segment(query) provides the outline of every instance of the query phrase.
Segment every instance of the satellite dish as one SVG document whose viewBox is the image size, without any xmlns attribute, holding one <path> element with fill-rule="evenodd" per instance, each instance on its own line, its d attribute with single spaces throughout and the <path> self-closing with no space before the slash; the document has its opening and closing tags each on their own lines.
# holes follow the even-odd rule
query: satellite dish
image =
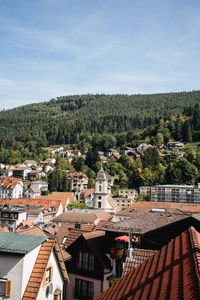
<svg viewBox="0 0 200 300">
<path fill-rule="evenodd" d="M 53 284 L 51 283 L 48 285 L 49 289 L 49 293 L 52 294 L 53 292 Z"/>
</svg>

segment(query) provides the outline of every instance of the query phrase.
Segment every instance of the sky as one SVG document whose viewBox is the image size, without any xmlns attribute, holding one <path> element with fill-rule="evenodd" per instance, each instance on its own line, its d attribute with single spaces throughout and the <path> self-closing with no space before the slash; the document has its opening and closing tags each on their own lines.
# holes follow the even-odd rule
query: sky
<svg viewBox="0 0 200 300">
<path fill-rule="evenodd" d="M 27 104 L 46 101 L 63 95 L 92 94 L 144 94 L 199 90 L 200 76 L 200 0 L 194 0 L 0 0 L 0 110 L 7 109 Z"/>
</svg>

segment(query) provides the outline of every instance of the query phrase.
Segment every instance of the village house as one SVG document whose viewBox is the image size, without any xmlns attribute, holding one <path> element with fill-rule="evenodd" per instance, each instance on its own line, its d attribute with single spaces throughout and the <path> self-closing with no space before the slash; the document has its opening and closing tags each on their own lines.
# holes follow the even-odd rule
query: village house
<svg viewBox="0 0 200 300">
<path fill-rule="evenodd" d="M 30 172 L 32 171 L 31 167 L 21 166 L 15 166 L 15 168 L 13 170 L 13 177 L 22 178 L 20 179 L 27 180 L 28 178 L 29 171 Z"/>
<path fill-rule="evenodd" d="M 135 149 L 139 152 L 143 152 L 149 148 L 153 148 L 154 147 L 150 144 L 142 143 Z"/>
<path fill-rule="evenodd" d="M 17 198 L 22 197 L 23 193 L 23 183 L 21 179 L 13 177 L 5 177 L 0 180 L 0 198 L 8 198 L 12 199 L 13 198 Z"/>
<path fill-rule="evenodd" d="M 71 156 L 74 157 L 75 156 L 80 157 L 81 156 L 81 152 L 78 150 L 72 150 L 71 152 Z"/>
<path fill-rule="evenodd" d="M 126 198 L 127 198 L 131 199 L 136 200 L 138 196 L 138 192 L 134 189 L 120 189 L 119 192 L 119 196 Z"/>
<path fill-rule="evenodd" d="M 24 209 L 26 209 L 27 215 L 27 219 L 29 219 L 29 218 L 29 214 L 27 209 L 42 208 L 43 214 L 43 223 L 47 223 L 57 216 L 59 216 L 63 211 L 62 201 L 60 200 L 52 200 L 36 199 L 24 198 L 21 198 L 17 199 L 11 199 L 13 200 L 7 199 L 2 199 L 1 203 L 3 207 L 6 204 L 16 208 L 16 207 L 20 207 Z M 30 219 L 34 220 L 33 216 Z"/>
<path fill-rule="evenodd" d="M 86 189 L 88 184 L 88 177 L 86 175 L 81 172 L 74 172 L 76 173 L 72 173 L 69 175 L 69 179 L 71 179 L 72 189 L 72 190 L 76 191 L 75 190 L 79 192 L 82 190 Z"/>
<path fill-rule="evenodd" d="M 25 196 L 30 198 L 35 199 L 36 197 L 41 196 L 41 195 L 43 191 L 47 191 L 48 189 L 48 182 L 43 181 L 39 180 L 40 181 L 35 181 L 31 182 L 31 185 L 30 186 L 24 194 L 25 194 Z"/>
<path fill-rule="evenodd" d="M 10 299 L 11 300 L 28 300 L 32 299 L 37 300 L 47 300 L 64 299 L 66 286 L 69 281 L 60 247 L 56 240 L 45 236 L 37 236 L 14 233 L 0 232 L 0 275 L 1 297 Z"/>
<path fill-rule="evenodd" d="M 67 287 L 67 293 L 66 298 L 71 300 L 76 299 L 84 299 L 91 300 L 101 292 L 105 290 L 108 286 L 107 276 L 111 273 L 112 268 L 111 267 L 110 261 L 104 252 L 105 232 L 99 231 L 84 232 L 84 231 L 75 229 L 77 230 L 71 230 L 70 234 L 66 240 L 64 244 L 64 249 L 72 256 L 71 260 L 66 262 L 70 283 Z"/>
<path fill-rule="evenodd" d="M 7 165 L 1 170 L 1 177 L 9 177 L 13 176 L 13 169 L 16 167 Z"/>
<path fill-rule="evenodd" d="M 134 198 L 121 198 L 117 197 L 113 199 L 115 200 L 115 201 L 120 208 L 123 209 L 131 205 L 136 201 L 132 199 Z"/>
<path fill-rule="evenodd" d="M 86 203 L 89 208 L 92 208 L 93 206 L 93 200 L 92 202 L 94 195 L 94 189 L 85 189 L 80 192 L 80 197 L 79 201 L 82 202 Z"/>
<path fill-rule="evenodd" d="M 10 232 L 15 232 L 20 223 L 25 220 L 27 216 L 25 211 L 24 210 L 19 208 L 13 208 L 8 206 L 10 205 L 5 205 L 5 206 L 0 208 L 0 227 L 3 228 L 3 227 L 7 227 Z"/>
<path fill-rule="evenodd" d="M 52 193 L 45 196 L 40 196 L 36 198 L 39 200 L 50 200 L 52 201 L 57 200 L 61 201 L 63 209 L 63 213 L 64 212 L 69 210 L 67 208 L 68 204 L 74 203 L 73 202 L 75 199 L 75 195 L 71 192 L 52 192 Z"/>
<path fill-rule="evenodd" d="M 55 147 L 50 150 L 51 155 L 52 154 L 55 154 L 60 152 L 64 150 L 64 147 L 62 146 L 58 146 L 60 147 Z"/>
<path fill-rule="evenodd" d="M 177 149 L 181 149 L 184 145 L 185 144 L 179 141 L 174 141 L 176 142 L 168 142 L 167 145 L 167 149 L 170 150 Z"/>
<path fill-rule="evenodd" d="M 30 160 L 26 160 L 23 162 L 24 166 L 33 167 L 31 166 L 36 166 L 37 165 L 36 161 Z"/>
<path fill-rule="evenodd" d="M 105 156 L 109 157 L 114 156 L 115 158 L 119 158 L 120 156 L 119 151 L 115 149 L 109 148 L 111 149 L 109 149 L 105 152 L 104 153 Z"/>
<path fill-rule="evenodd" d="M 44 167 L 44 166 L 48 166 L 53 165 L 56 163 L 56 159 L 54 158 L 48 158 L 44 161 L 42 161 L 41 160 L 40 165 Z"/>
</svg>

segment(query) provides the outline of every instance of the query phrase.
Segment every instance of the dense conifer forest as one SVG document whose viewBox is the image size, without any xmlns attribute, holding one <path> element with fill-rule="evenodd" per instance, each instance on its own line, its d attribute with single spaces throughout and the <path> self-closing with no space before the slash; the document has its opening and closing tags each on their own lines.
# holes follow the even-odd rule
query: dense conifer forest
<svg viewBox="0 0 200 300">
<path fill-rule="evenodd" d="M 36 104 L 27 105 L 12 109 L 0 112 L 0 162 L 16 163 L 25 158 L 37 159 L 42 159 L 46 156 L 42 148 L 50 145 L 61 144 L 69 144 L 79 148 L 84 153 L 90 145 L 103 151 L 110 147 L 137 146 L 140 141 L 149 142 L 153 144 L 158 143 L 165 143 L 171 140 L 181 140 L 186 142 L 197 141 L 200 139 L 200 109 L 199 105 L 200 97 L 200 91 L 146 95 L 94 95 L 68 96 L 58 97 L 49 101 Z"/>
</svg>

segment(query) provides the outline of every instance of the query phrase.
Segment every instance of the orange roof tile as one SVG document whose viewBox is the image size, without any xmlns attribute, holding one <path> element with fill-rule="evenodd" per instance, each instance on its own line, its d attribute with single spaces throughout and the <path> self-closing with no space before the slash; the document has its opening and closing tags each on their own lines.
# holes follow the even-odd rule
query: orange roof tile
<svg viewBox="0 0 200 300">
<path fill-rule="evenodd" d="M 200 233 L 195 230 L 194 227 L 191 227 L 171 241 L 155 254 L 145 261 L 135 269 L 115 283 L 108 289 L 95 298 L 97 300 L 109 300 L 132 299 L 136 300 L 141 299 L 151 300 L 158 299 L 163 299 L 167 300 L 171 299 L 179 299 L 196 300 L 200 299 Z"/>
<path fill-rule="evenodd" d="M 42 236 L 46 236 L 46 235 L 43 231 L 43 230 L 36 226 L 34 226 L 34 227 L 26 229 L 21 229 L 17 231 L 19 234 L 32 235 Z"/>
<path fill-rule="evenodd" d="M 22 180 L 18 178 L 12 177 L 6 177 L 2 179 L 0 183 L 0 184 L 2 187 L 2 188 L 7 190 L 8 189 L 14 189 L 17 184 L 21 182 L 22 182 Z"/>
<path fill-rule="evenodd" d="M 49 239 L 42 244 L 34 266 L 30 277 L 25 290 L 22 300 L 33 300 L 37 299 L 37 296 L 42 282 L 47 265 L 53 248 L 55 249 L 55 252 L 61 272 L 64 281 L 69 281 L 62 254 L 61 249 L 57 241 L 53 239 Z"/>
<path fill-rule="evenodd" d="M 62 224 L 56 235 L 56 239 L 57 238 L 59 243 L 62 243 L 64 237 L 68 236 L 70 232 L 70 230 L 75 228 L 75 224 L 70 223 L 64 224 Z M 79 228 L 85 232 L 89 231 L 88 232 L 93 230 L 95 226 L 93 225 L 95 224 L 80 224 L 81 228 Z"/>
<path fill-rule="evenodd" d="M 0 199 L 0 204 L 4 205 L 7 204 L 8 204 L 12 206 L 26 207 L 25 206 L 41 207 L 39 206 L 44 207 L 45 210 L 47 210 L 52 207 L 55 207 L 55 211 L 51 211 L 51 213 L 56 214 L 58 211 L 61 201 L 59 200 L 47 200 L 49 199 L 43 200 L 37 199 L 23 198 L 19 198 L 17 199 Z"/>
<path fill-rule="evenodd" d="M 126 260 L 123 265 L 123 271 L 122 276 L 126 275 L 127 274 L 131 271 L 135 269 L 135 268 L 157 252 L 157 250 L 153 250 L 143 249 L 133 248 L 132 254 L 133 258 L 128 258 L 127 256 Z"/>
<path fill-rule="evenodd" d="M 37 258 L 33 269 L 27 285 L 23 296 L 22 300 L 33 300 L 37 299 L 37 295 L 39 291 L 40 286 L 42 282 L 43 276 L 52 250 L 54 245 L 55 240 L 48 240 L 42 244 Z"/>
<path fill-rule="evenodd" d="M 52 192 L 52 193 L 46 196 L 40 196 L 36 197 L 36 199 L 47 200 L 60 200 L 62 202 L 63 208 L 65 208 L 67 201 L 69 198 L 69 203 L 72 203 L 74 201 L 75 197 L 73 193 L 69 192 Z"/>
<path fill-rule="evenodd" d="M 9 232 L 8 228 L 6 227 L 1 228 L 0 226 L 0 232 Z"/>
</svg>

